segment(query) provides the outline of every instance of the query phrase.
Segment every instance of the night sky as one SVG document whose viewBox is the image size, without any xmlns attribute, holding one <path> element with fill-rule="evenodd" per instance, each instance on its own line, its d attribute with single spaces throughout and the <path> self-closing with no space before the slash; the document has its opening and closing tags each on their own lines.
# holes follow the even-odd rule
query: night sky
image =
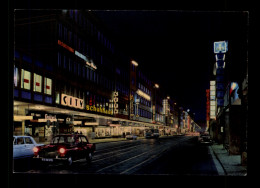
<svg viewBox="0 0 260 188">
<path fill-rule="evenodd" d="M 206 120 L 206 94 L 205 90 L 209 88 L 210 75 L 212 75 L 213 65 L 215 62 L 213 50 L 213 42 L 227 40 L 229 44 L 230 54 L 230 61 L 238 63 L 241 58 L 239 56 L 244 49 L 247 40 L 248 16 L 247 12 L 208 12 L 186 11 L 116 11 L 94 11 L 106 25 L 113 35 L 112 39 L 117 47 L 121 49 L 138 62 L 141 69 L 150 79 L 157 83 L 185 110 L 190 109 L 192 113 L 195 113 L 195 121 Z"/>
</svg>

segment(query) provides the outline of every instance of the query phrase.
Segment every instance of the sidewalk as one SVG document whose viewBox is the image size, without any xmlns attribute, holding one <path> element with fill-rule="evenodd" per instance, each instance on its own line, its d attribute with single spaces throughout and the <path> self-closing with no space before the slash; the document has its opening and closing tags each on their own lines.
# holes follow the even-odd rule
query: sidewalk
<svg viewBox="0 0 260 188">
<path fill-rule="evenodd" d="M 224 171 L 226 176 L 246 176 L 247 174 L 247 166 L 242 166 L 241 163 L 241 155 L 229 155 L 227 150 L 225 148 L 224 149 L 222 144 L 217 144 L 215 143 L 211 146 L 210 146 L 212 149 L 214 154 L 221 165 Z"/>
</svg>

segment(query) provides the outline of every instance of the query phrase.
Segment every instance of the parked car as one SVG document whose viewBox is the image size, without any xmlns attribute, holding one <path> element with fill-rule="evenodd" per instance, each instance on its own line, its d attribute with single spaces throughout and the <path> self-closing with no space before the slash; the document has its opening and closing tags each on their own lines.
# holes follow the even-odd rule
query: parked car
<svg viewBox="0 0 260 188">
<path fill-rule="evenodd" d="M 137 135 L 133 134 L 132 134 L 129 132 L 127 132 L 126 135 L 126 139 L 133 140 L 137 140 Z"/>
<path fill-rule="evenodd" d="M 51 143 L 47 145 L 35 147 L 33 150 L 34 150 L 34 157 L 35 161 L 37 161 L 41 163 L 43 162 L 52 163 L 57 163 L 61 162 L 70 165 L 75 161 L 81 159 L 85 159 L 88 161 L 86 162 L 91 162 L 93 155 L 95 151 L 95 144 L 90 144 L 86 136 L 79 134 L 62 134 L 54 137 Z"/>
<path fill-rule="evenodd" d="M 145 138 L 159 138 L 160 134 L 159 136 L 159 130 L 157 129 L 148 129 L 150 130 L 146 130 L 145 134 Z"/>
<path fill-rule="evenodd" d="M 200 144 L 207 144 L 211 145 L 213 142 L 210 135 L 207 133 L 203 133 L 199 136 L 201 137 L 198 137 L 198 140 Z"/>
<path fill-rule="evenodd" d="M 33 157 L 34 155 L 33 149 L 34 147 L 44 145 L 42 144 L 37 144 L 33 137 L 29 136 L 13 136 L 13 159 L 17 159 Z"/>
</svg>

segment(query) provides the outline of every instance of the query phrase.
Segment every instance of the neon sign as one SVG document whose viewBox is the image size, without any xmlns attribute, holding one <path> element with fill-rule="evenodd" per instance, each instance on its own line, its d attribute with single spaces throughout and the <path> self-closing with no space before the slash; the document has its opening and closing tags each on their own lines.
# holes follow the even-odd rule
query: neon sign
<svg viewBox="0 0 260 188">
<path fill-rule="evenodd" d="M 87 57 L 84 55 L 75 50 L 75 55 L 86 61 L 88 61 Z"/>
<path fill-rule="evenodd" d="M 59 40 L 58 39 L 58 44 L 71 52 L 74 53 L 74 49 L 70 47 L 64 43 Z"/>
<path fill-rule="evenodd" d="M 87 66 L 89 66 L 91 68 L 96 70 L 97 68 L 97 67 L 93 62 L 91 59 L 89 63 L 88 57 L 75 50 L 66 44 L 62 42 L 59 40 L 58 41 L 58 45 L 62 46 L 63 47 L 69 51 L 73 53 L 77 56 L 85 61 Z"/>
</svg>

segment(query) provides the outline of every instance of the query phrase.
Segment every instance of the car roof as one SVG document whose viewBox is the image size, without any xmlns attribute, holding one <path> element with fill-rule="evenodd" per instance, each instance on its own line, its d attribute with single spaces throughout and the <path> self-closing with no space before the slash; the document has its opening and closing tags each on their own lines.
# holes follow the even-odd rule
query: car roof
<svg viewBox="0 0 260 188">
<path fill-rule="evenodd" d="M 12 137 L 18 138 L 16 137 L 30 137 L 32 136 L 22 135 L 16 135 Z"/>
<path fill-rule="evenodd" d="M 86 136 L 82 134 L 58 134 L 60 135 L 56 135 L 55 137 L 62 136 Z"/>
</svg>

